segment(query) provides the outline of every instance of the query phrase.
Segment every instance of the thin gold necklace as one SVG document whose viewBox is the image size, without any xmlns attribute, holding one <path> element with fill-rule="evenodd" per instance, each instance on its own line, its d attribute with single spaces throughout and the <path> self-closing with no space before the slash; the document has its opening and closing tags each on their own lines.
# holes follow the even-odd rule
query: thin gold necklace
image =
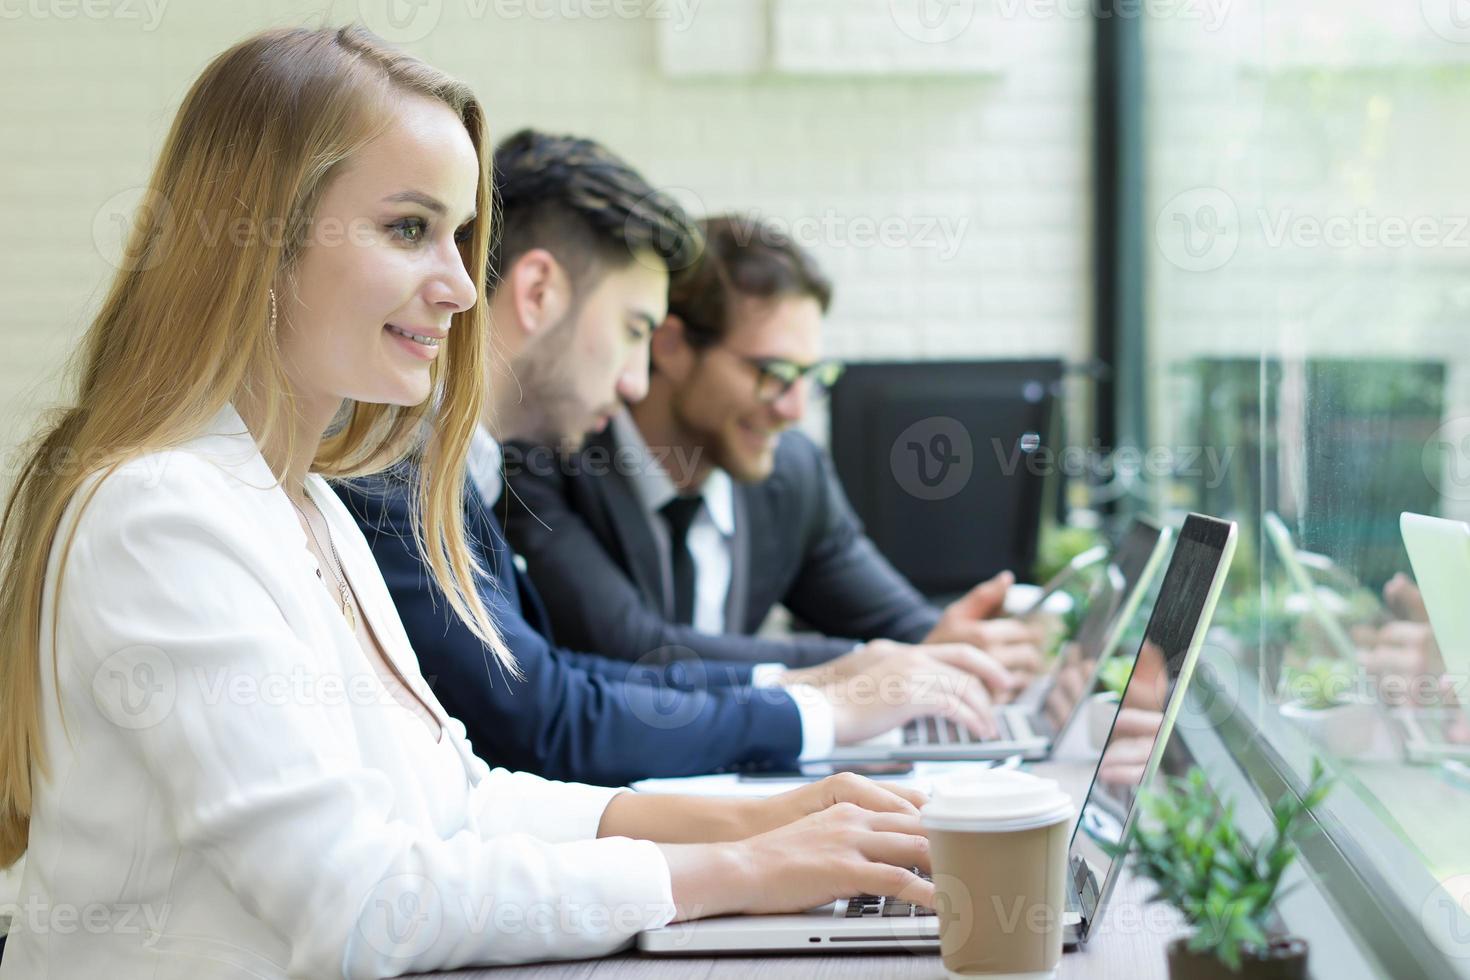
<svg viewBox="0 0 1470 980">
<path fill-rule="evenodd" d="M 357 626 L 355 614 L 352 606 L 350 590 L 342 566 L 328 527 L 327 532 L 328 547 L 335 566 L 331 569 L 340 593 L 342 605 L 341 611 L 350 628 L 355 632 Z M 328 549 L 323 549 L 312 522 L 299 504 L 287 493 L 288 499 L 301 516 L 319 552 L 325 556 Z M 323 578 L 320 566 L 316 569 L 318 578 Z"/>
</svg>

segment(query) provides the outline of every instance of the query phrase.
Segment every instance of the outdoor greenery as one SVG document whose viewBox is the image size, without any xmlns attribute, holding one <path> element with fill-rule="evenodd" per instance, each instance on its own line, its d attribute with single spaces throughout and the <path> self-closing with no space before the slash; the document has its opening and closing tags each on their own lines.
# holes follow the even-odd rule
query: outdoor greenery
<svg viewBox="0 0 1470 980">
<path fill-rule="evenodd" d="M 1121 697 L 1131 676 L 1134 663 L 1133 657 L 1116 656 L 1108 659 L 1099 671 L 1099 679 L 1103 690 Z"/>
<path fill-rule="evenodd" d="M 1103 542 L 1102 536 L 1096 529 L 1064 525 L 1051 524 L 1043 527 L 1039 538 L 1037 556 L 1032 572 L 1034 582 L 1045 583 L 1057 574 L 1076 556 Z"/>
<path fill-rule="evenodd" d="M 1355 678 L 1353 667 L 1339 660 L 1326 658 L 1317 658 L 1308 662 L 1305 667 L 1297 667 L 1287 664 L 1286 672 L 1287 693 L 1306 708 L 1314 710 L 1324 710 L 1349 702 L 1348 694 L 1352 690 Z"/>
</svg>

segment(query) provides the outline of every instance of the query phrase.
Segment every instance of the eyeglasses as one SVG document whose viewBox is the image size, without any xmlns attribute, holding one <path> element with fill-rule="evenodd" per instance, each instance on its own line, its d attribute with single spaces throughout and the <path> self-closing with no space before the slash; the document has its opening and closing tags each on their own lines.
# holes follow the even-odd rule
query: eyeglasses
<svg viewBox="0 0 1470 980">
<path fill-rule="evenodd" d="M 820 398 L 826 395 L 845 371 L 845 364 L 835 360 L 824 360 L 803 366 L 788 360 L 776 358 L 757 358 L 729 351 L 733 355 L 753 368 L 757 373 L 756 396 L 762 403 L 771 404 L 782 398 L 804 377 L 809 379 L 812 397 Z"/>
</svg>

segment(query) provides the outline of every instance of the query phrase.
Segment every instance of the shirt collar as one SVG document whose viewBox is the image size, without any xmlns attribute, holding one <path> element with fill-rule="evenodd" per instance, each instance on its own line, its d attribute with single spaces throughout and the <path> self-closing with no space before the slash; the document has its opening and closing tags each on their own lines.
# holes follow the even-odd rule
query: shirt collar
<svg viewBox="0 0 1470 980">
<path fill-rule="evenodd" d="M 640 503 L 648 514 L 654 515 L 678 495 L 677 489 L 661 463 L 654 458 L 629 411 L 625 408 L 611 419 L 610 428 L 616 451 L 615 457 L 633 463 L 626 474 Z M 712 522 L 724 537 L 732 537 L 734 533 L 733 485 L 729 474 L 720 468 L 714 468 L 699 491 Z"/>
<path fill-rule="evenodd" d="M 500 498 L 504 488 L 502 469 L 502 447 L 483 425 L 476 425 L 467 458 L 468 476 L 478 492 L 485 507 L 492 505 Z"/>
</svg>

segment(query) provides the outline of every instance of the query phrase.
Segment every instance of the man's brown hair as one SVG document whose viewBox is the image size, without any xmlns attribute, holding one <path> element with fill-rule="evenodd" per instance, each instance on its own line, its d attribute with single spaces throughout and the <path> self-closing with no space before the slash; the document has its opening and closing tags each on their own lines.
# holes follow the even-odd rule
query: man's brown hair
<svg viewBox="0 0 1470 980">
<path fill-rule="evenodd" d="M 670 286 L 669 313 L 683 320 L 686 340 L 697 349 L 717 345 L 728 333 L 732 308 L 741 298 L 772 299 L 808 296 L 817 300 L 824 314 L 830 306 L 833 285 L 809 254 L 781 229 L 754 216 L 727 214 L 706 218 L 699 224 L 704 238 L 704 251 L 688 272 Z"/>
</svg>

